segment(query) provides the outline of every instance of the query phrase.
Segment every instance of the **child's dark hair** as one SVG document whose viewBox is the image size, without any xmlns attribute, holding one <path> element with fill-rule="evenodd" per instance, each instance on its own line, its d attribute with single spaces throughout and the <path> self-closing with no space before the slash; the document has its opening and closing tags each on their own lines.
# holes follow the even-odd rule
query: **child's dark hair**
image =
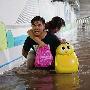
<svg viewBox="0 0 90 90">
<path fill-rule="evenodd" d="M 63 26 L 65 26 L 65 21 L 61 18 L 57 16 L 55 17 L 53 17 L 52 20 L 46 23 L 46 29 L 48 29 L 50 33 L 51 32 L 53 31 L 51 30 L 58 28 L 59 29 Z"/>
<path fill-rule="evenodd" d="M 45 23 L 45 19 L 44 18 L 39 16 L 35 16 L 31 21 L 31 23 L 33 26 L 35 21 L 41 21 L 44 25 Z"/>
<path fill-rule="evenodd" d="M 53 17 L 51 21 L 52 21 L 56 22 L 62 26 L 65 26 L 65 21 L 61 18 L 57 16 Z"/>
</svg>

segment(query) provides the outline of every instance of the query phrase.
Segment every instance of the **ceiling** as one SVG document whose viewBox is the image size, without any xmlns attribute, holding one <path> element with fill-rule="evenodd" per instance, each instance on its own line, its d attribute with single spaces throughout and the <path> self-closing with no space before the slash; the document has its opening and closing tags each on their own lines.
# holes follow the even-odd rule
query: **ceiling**
<svg viewBox="0 0 90 90">
<path fill-rule="evenodd" d="M 70 2 L 69 3 L 74 9 L 76 13 L 78 18 L 82 18 L 90 16 L 90 0 L 52 0 L 53 2 L 56 1 L 64 1 L 62 2 L 66 1 Z"/>
</svg>

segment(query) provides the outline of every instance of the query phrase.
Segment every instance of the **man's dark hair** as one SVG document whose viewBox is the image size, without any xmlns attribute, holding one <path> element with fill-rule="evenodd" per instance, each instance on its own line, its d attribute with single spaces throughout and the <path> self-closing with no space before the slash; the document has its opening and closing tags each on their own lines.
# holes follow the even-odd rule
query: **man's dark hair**
<svg viewBox="0 0 90 90">
<path fill-rule="evenodd" d="M 45 19 L 44 18 L 39 16 L 35 16 L 31 21 L 31 23 L 33 26 L 35 21 L 41 21 L 44 25 L 45 23 Z"/>
</svg>

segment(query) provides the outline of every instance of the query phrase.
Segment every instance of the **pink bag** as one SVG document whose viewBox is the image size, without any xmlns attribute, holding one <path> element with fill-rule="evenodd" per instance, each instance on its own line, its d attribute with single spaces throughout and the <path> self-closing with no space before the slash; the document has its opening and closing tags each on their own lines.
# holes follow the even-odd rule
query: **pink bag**
<svg viewBox="0 0 90 90">
<path fill-rule="evenodd" d="M 37 48 L 36 52 L 35 63 L 35 67 L 46 67 L 50 66 L 53 60 L 53 57 L 50 50 L 50 46 L 49 45 L 45 45 L 42 47 Z"/>
</svg>

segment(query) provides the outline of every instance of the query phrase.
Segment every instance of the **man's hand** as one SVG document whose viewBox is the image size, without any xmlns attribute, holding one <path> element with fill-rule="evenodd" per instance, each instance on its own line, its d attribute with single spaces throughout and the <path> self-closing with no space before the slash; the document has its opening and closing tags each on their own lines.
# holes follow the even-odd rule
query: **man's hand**
<svg viewBox="0 0 90 90">
<path fill-rule="evenodd" d="M 26 58 L 27 58 L 28 52 L 23 49 L 22 50 L 22 55 Z"/>
</svg>

